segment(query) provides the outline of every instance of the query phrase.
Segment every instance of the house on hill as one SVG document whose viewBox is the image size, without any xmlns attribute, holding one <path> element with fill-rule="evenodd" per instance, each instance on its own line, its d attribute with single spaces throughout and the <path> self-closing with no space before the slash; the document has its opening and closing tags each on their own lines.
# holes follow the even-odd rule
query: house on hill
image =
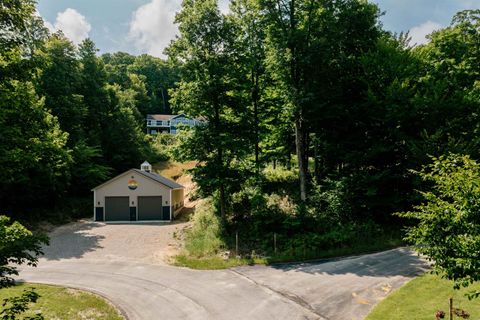
<svg viewBox="0 0 480 320">
<path fill-rule="evenodd" d="M 149 114 L 146 119 L 147 123 L 147 134 L 156 134 L 164 132 L 172 134 L 176 134 L 178 130 L 178 126 L 181 124 L 190 127 L 201 125 L 207 121 L 203 118 L 190 118 L 183 114 L 176 115 L 154 114 Z"/>
<path fill-rule="evenodd" d="M 139 221 L 172 221 L 174 218 L 184 206 L 184 187 L 181 185 L 156 173 L 152 172 L 152 167 L 147 161 L 141 165 L 141 169 L 131 169 L 92 189 L 94 196 L 94 221 L 114 221 L 118 222 Z"/>
</svg>

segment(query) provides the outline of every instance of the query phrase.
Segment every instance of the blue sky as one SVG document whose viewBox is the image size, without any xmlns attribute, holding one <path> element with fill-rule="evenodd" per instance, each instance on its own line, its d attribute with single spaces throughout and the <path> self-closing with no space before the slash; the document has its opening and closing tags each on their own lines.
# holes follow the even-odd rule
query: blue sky
<svg viewBox="0 0 480 320">
<path fill-rule="evenodd" d="M 176 28 L 173 23 L 174 14 L 179 8 L 181 0 L 38 0 L 38 10 L 51 30 L 61 29 L 73 42 L 78 43 L 86 37 L 90 37 L 97 45 L 101 53 L 123 51 L 134 54 L 147 53 L 157 56 L 162 56 L 163 49 L 176 34 Z M 480 8 L 480 0 L 371 0 L 379 5 L 380 9 L 385 12 L 382 21 L 385 29 L 396 32 L 405 31 L 410 31 L 414 43 L 422 43 L 426 41 L 425 36 L 434 30 L 443 27 L 448 26 L 453 15 L 460 10 Z M 222 10 L 227 10 L 229 0 L 220 0 Z"/>
</svg>

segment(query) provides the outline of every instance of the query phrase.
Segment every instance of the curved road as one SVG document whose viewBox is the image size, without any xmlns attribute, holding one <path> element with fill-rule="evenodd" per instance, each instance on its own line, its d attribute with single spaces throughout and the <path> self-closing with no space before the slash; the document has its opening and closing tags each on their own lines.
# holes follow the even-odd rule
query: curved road
<svg viewBox="0 0 480 320">
<path fill-rule="evenodd" d="M 19 280 L 61 285 L 90 290 L 104 296 L 121 309 L 129 320 L 184 319 L 321 319 L 341 320 L 363 319 L 374 305 L 392 291 L 428 268 L 427 264 L 415 254 L 404 247 L 394 250 L 373 254 L 319 263 L 315 263 L 244 267 L 218 271 L 199 271 L 182 268 L 125 261 L 74 258 L 50 260 L 42 258 L 38 268 L 21 268 Z"/>
</svg>

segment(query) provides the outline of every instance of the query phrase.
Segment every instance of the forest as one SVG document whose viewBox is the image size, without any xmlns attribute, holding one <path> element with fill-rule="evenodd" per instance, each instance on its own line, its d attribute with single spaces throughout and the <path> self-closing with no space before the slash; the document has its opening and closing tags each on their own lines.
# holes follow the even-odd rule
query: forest
<svg viewBox="0 0 480 320">
<path fill-rule="evenodd" d="M 68 211 L 65 215 L 90 215 L 90 189 L 101 182 L 148 159 L 152 163 L 170 158 L 180 161 L 197 161 L 191 173 L 198 187 L 197 197 L 209 199 L 207 210 L 220 227 L 212 231 L 228 243 L 237 231 L 245 237 L 249 249 L 270 250 L 274 233 L 283 251 L 303 247 L 303 253 L 351 246 L 360 241 L 374 243 L 388 232 L 399 232 L 402 226 L 412 224 L 411 220 L 396 213 L 410 210 L 422 200 L 418 191 L 430 187 L 429 183 L 413 172 L 431 164 L 434 157 L 456 154 L 479 158 L 480 46 L 480 10 L 463 11 L 454 16 L 450 26 L 430 34 L 430 42 L 422 46 L 410 43 L 409 34 L 394 34 L 383 29 L 381 22 L 382 11 L 377 5 L 362 0 L 233 0 L 229 13 L 221 13 L 216 0 L 184 0 L 176 18 L 179 34 L 165 50 L 166 60 L 146 55 L 135 56 L 121 52 L 99 55 L 94 43 L 87 38 L 77 47 L 60 32 L 50 34 L 36 14 L 34 0 L 8 0 L 0 9 L 0 96 L 0 211 L 16 219 L 41 220 L 46 212 L 56 212 L 77 206 L 77 212 Z M 206 125 L 183 131 L 175 139 L 147 136 L 145 132 L 145 114 L 171 112 L 207 118 Z M 76 200 L 87 198 L 87 205 Z"/>
</svg>

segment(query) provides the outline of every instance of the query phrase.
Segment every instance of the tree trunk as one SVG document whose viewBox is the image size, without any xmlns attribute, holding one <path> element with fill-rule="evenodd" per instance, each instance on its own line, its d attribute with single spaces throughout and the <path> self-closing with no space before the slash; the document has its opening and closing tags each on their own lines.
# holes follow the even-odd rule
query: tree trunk
<svg viewBox="0 0 480 320">
<path fill-rule="evenodd" d="M 226 221 L 226 213 L 225 202 L 226 204 L 225 197 L 225 191 L 224 186 L 225 185 L 221 184 L 220 189 L 220 204 L 221 218 L 223 223 L 227 222 Z"/>
<path fill-rule="evenodd" d="M 314 174 L 315 180 L 318 184 L 320 181 L 320 161 L 319 156 L 320 158 L 319 151 L 319 141 L 317 134 L 315 134 L 315 136 L 313 140 L 314 156 Z"/>
<path fill-rule="evenodd" d="M 225 189 L 223 183 L 223 176 L 224 172 L 223 167 L 223 151 L 222 147 L 218 147 L 217 154 L 217 164 L 218 176 L 220 183 L 219 187 L 220 199 L 219 198 L 220 204 L 220 209 L 222 222 L 225 223 L 226 221 L 226 202 Z M 220 119 L 220 112 L 217 100 L 215 98 L 214 103 L 215 116 L 214 121 L 216 132 L 219 135 L 221 126 Z"/>
<path fill-rule="evenodd" d="M 300 196 L 302 201 L 305 201 L 307 197 L 306 194 L 307 170 L 305 162 L 305 132 L 303 120 L 300 114 L 295 120 L 295 130 L 296 150 L 299 169 L 300 191 Z"/>
<path fill-rule="evenodd" d="M 258 105 L 259 96 L 258 81 L 258 74 L 256 75 L 252 70 L 252 81 L 253 85 L 251 97 L 252 97 L 254 117 L 254 124 L 255 146 L 255 164 L 257 177 L 258 177 L 260 169 L 259 156 L 259 117 L 258 112 L 259 114 Z"/>
</svg>

